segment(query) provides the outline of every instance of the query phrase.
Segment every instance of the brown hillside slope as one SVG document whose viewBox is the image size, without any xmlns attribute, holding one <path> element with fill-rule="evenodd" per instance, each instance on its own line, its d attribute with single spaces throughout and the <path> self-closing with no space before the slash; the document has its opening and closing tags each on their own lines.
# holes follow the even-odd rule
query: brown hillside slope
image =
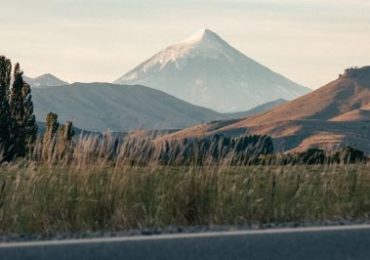
<svg viewBox="0 0 370 260">
<path fill-rule="evenodd" d="M 246 126 L 289 120 L 307 119 L 330 120 L 330 119 L 365 106 L 370 103 L 370 66 L 359 69 L 350 69 L 346 70 L 345 74 L 341 76 L 336 80 L 315 91 L 295 100 L 282 105 L 265 113 L 240 121 L 236 126 Z"/>
<path fill-rule="evenodd" d="M 298 151 L 313 147 L 328 149 L 345 145 L 350 145 L 370 153 L 370 125 L 369 119 L 370 89 L 370 66 L 358 69 L 349 69 L 336 80 L 321 88 L 309 94 L 295 100 L 279 106 L 267 112 L 251 117 L 234 121 L 224 121 L 207 124 L 199 125 L 165 136 L 159 139 L 176 139 L 196 137 L 221 133 L 228 135 L 253 134 L 264 134 L 273 137 L 276 150 L 281 151 Z"/>
<path fill-rule="evenodd" d="M 370 121 L 370 105 L 366 105 L 358 109 L 354 110 L 340 115 L 331 119 L 330 121 Z"/>
</svg>

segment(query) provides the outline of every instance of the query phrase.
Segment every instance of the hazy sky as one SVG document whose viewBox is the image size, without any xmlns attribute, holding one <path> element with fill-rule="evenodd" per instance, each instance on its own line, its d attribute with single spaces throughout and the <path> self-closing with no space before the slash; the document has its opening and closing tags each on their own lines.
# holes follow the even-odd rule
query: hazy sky
<svg viewBox="0 0 370 260">
<path fill-rule="evenodd" d="M 316 88 L 337 77 L 346 67 L 370 65 L 370 0 L 364 0 L 0 0 L 0 54 L 5 54 L 14 61 L 19 61 L 27 75 L 34 76 L 48 72 L 70 82 L 113 81 L 140 63 L 165 47 L 187 37 L 202 28 L 209 28 L 217 33 L 232 45 L 248 56 L 299 83 L 312 88 Z"/>
</svg>

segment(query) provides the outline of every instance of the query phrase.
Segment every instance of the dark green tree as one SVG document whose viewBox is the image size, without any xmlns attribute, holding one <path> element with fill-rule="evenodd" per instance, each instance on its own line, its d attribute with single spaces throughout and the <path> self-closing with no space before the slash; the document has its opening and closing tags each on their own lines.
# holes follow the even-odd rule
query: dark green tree
<svg viewBox="0 0 370 260">
<path fill-rule="evenodd" d="M 56 143 L 57 145 L 57 135 L 59 127 L 58 118 L 57 114 L 50 112 L 46 115 L 46 127 L 43 138 L 43 143 L 42 158 L 47 159 L 54 155 L 55 149 L 57 148 Z"/>
<path fill-rule="evenodd" d="M 0 161 L 8 159 L 8 151 L 11 145 L 10 134 L 10 127 L 11 119 L 10 115 L 9 98 L 9 91 L 11 79 L 11 72 L 12 66 L 10 60 L 3 56 L 0 56 Z"/>
<path fill-rule="evenodd" d="M 60 159 L 67 160 L 71 159 L 72 139 L 74 135 L 73 123 L 70 121 L 66 121 L 60 128 L 58 138 L 58 154 Z"/>
<path fill-rule="evenodd" d="M 38 127 L 36 122 L 36 118 L 34 114 L 33 104 L 32 100 L 31 89 L 30 85 L 27 83 L 25 81 L 23 86 L 22 93 L 23 99 L 24 115 L 23 122 L 26 138 L 27 145 L 30 147 L 35 142 L 37 137 Z"/>
<path fill-rule="evenodd" d="M 23 79 L 23 73 L 20 68 L 20 66 L 17 62 L 14 69 L 14 80 L 10 96 L 10 103 L 11 127 L 10 132 L 11 140 L 13 145 L 11 151 L 11 157 L 18 156 L 25 156 L 28 151 L 32 146 L 36 139 L 38 130 L 35 116 L 33 112 L 33 106 L 30 85 L 26 83 Z"/>
<path fill-rule="evenodd" d="M 25 119 L 24 121 L 25 116 L 24 101 L 22 92 L 25 82 L 23 81 L 22 72 L 20 69 L 20 65 L 17 63 L 14 68 L 14 75 L 13 73 L 14 80 L 11 91 L 10 98 L 11 127 L 11 138 L 13 145 L 11 152 L 11 157 L 18 156 L 25 156 L 26 152 L 26 148 L 27 138 L 25 131 Z"/>
<path fill-rule="evenodd" d="M 51 141 L 55 136 L 58 131 L 59 127 L 58 119 L 58 115 L 54 113 L 50 112 L 49 112 L 46 117 L 46 127 L 45 136 L 48 141 Z"/>
<path fill-rule="evenodd" d="M 62 127 L 61 126 L 60 133 L 60 138 L 65 142 L 70 142 L 72 139 L 75 133 L 74 134 L 73 123 L 70 121 L 66 121 Z"/>
</svg>

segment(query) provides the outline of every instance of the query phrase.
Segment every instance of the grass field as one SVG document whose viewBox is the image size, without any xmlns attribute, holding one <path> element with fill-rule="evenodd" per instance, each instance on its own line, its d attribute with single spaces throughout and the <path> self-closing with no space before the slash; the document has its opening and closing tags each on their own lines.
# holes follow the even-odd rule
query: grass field
<svg viewBox="0 0 370 260">
<path fill-rule="evenodd" d="M 188 167 L 155 166 L 151 167 L 116 167 L 108 162 L 98 162 L 71 166 L 42 163 L 36 164 L 25 160 L 5 165 L 0 168 L 0 234 L 4 236 L 12 234 L 42 234 L 46 235 L 64 232 L 97 231 L 95 230 L 113 231 L 174 225 L 186 226 L 195 225 L 234 225 L 331 220 L 352 219 L 368 220 L 370 215 L 370 166 L 362 164 L 355 165 L 305 166 Z"/>
</svg>

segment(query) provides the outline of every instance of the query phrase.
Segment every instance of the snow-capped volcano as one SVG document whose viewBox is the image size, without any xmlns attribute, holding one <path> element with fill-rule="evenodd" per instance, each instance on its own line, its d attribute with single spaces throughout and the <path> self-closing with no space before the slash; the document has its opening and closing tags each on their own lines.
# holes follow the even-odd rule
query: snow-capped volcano
<svg viewBox="0 0 370 260">
<path fill-rule="evenodd" d="M 186 60 L 190 58 L 195 58 L 200 57 L 214 59 L 223 58 L 227 58 L 228 60 L 232 60 L 231 54 L 228 48 L 228 44 L 224 41 L 217 35 L 209 30 L 205 29 L 200 31 L 194 35 L 175 45 L 170 46 L 163 51 L 156 55 L 151 59 L 143 64 L 142 69 L 144 71 L 153 66 L 160 64 L 160 69 L 162 69 L 171 62 L 179 69 L 186 65 Z"/>
<path fill-rule="evenodd" d="M 45 88 L 59 86 L 63 86 L 68 84 L 67 82 L 63 81 L 55 76 L 49 73 L 45 74 L 44 74 L 35 78 L 24 76 L 24 80 L 34 88 Z"/>
<path fill-rule="evenodd" d="M 222 112 L 232 112 L 245 110 L 280 98 L 290 100 L 309 92 L 310 90 L 291 81 L 249 58 L 231 46 L 214 32 L 204 29 L 184 41 L 168 47 L 115 81 L 118 84 L 140 84 L 160 90 L 197 105 L 204 106 Z"/>
</svg>

